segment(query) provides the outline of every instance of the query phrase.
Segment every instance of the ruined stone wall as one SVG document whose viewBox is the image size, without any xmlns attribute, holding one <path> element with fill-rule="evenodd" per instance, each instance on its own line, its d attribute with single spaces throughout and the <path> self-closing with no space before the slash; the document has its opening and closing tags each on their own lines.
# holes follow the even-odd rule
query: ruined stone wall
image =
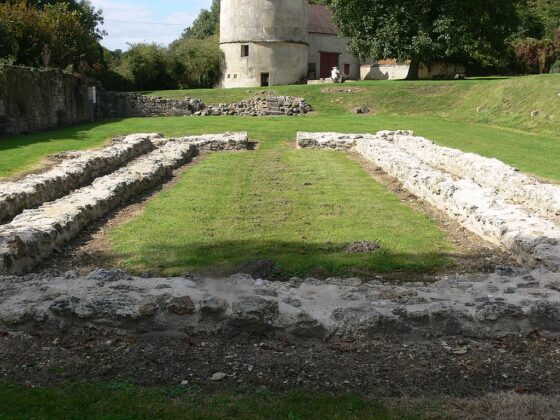
<svg viewBox="0 0 560 420">
<path fill-rule="evenodd" d="M 205 105 L 198 99 L 185 98 L 181 99 L 170 99 L 158 97 L 152 97 L 133 93 L 98 90 L 97 95 L 97 101 L 95 113 L 96 119 L 101 120 L 115 118 L 138 117 L 169 116 L 189 116 L 204 109 Z"/>
<path fill-rule="evenodd" d="M 90 117 L 90 107 L 86 82 L 73 75 L 54 69 L 36 69 L 14 66 L 0 66 L 0 136 L 9 136 L 55 128 L 88 121 Z"/>
<path fill-rule="evenodd" d="M 154 97 L 131 93 L 106 91 L 97 85 L 95 109 L 92 113 L 92 103 L 88 95 L 88 86 L 96 85 L 95 81 L 85 81 L 74 75 L 53 69 L 37 69 L 14 66 L 0 66 L 0 137 L 12 136 L 58 128 L 91 121 L 92 117 L 96 120 L 116 118 L 167 116 L 205 116 L 238 115 L 261 116 L 277 115 L 288 116 L 305 114 L 312 111 L 312 107 L 302 98 L 267 95 L 259 96 L 233 104 L 220 104 L 207 106 L 198 99 L 189 98 L 173 99 Z"/>
</svg>

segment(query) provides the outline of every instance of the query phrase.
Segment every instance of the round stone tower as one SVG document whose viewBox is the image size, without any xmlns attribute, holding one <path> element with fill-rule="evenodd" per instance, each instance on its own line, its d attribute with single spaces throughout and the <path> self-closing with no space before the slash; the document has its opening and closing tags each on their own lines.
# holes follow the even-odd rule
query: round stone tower
<svg viewBox="0 0 560 420">
<path fill-rule="evenodd" d="M 227 88 L 236 87 L 252 87 L 304 83 L 307 75 L 309 41 L 308 22 L 309 7 L 307 0 L 221 0 L 220 33 L 220 44 L 224 57 L 222 86 Z"/>
</svg>

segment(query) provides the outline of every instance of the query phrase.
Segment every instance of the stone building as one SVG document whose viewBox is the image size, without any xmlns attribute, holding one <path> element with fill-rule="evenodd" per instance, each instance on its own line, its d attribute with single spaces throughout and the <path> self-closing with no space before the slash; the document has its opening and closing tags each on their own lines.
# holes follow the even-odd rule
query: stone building
<svg viewBox="0 0 560 420">
<path fill-rule="evenodd" d="M 360 59 L 347 51 L 348 39 L 339 37 L 339 29 L 332 23 L 330 11 L 322 6 L 308 4 L 307 0 L 221 0 L 220 33 L 220 44 L 224 57 L 222 86 L 227 88 L 238 87 L 252 87 L 303 83 L 307 81 L 330 77 L 332 67 L 336 66 L 353 79 L 360 79 Z"/>
</svg>

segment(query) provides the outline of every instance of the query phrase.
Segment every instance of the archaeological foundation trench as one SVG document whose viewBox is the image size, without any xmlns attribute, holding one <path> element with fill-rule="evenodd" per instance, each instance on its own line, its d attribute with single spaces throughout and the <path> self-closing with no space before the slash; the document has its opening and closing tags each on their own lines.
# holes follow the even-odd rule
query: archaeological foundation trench
<svg viewBox="0 0 560 420">
<path fill-rule="evenodd" d="M 60 163 L 42 173 L 30 175 L 18 181 L 0 182 L 0 325 L 9 329 L 58 334 L 82 328 L 117 328 L 141 334 L 253 333 L 322 338 L 368 336 L 389 333 L 420 335 L 466 335 L 476 337 L 497 337 L 539 330 L 542 334 L 557 335 L 560 331 L 560 186 L 543 183 L 497 160 L 439 146 L 408 131 L 367 134 L 298 133 L 297 144 L 300 149 L 329 149 L 357 154 L 383 171 L 415 197 L 430 204 L 476 235 L 514 255 L 520 266 L 498 266 L 494 273 L 472 273 L 442 276 L 432 283 L 412 282 L 397 285 L 378 281 L 332 278 L 325 280 L 293 278 L 282 283 L 240 274 L 218 280 L 190 275 L 173 278 L 148 276 L 136 277 L 123 271 L 99 269 L 83 275 L 74 270 L 63 273 L 47 270 L 31 272 L 80 233 L 86 227 L 142 193 L 152 190 L 199 153 L 248 149 L 248 133 L 229 133 L 169 139 L 157 134 L 136 134 L 114 140 L 112 145 L 101 150 L 67 153 Z"/>
</svg>

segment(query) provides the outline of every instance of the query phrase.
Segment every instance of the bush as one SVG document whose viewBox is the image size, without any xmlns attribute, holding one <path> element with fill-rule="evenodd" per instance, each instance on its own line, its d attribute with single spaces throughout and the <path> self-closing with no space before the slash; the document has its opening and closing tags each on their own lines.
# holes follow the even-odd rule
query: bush
<svg viewBox="0 0 560 420">
<path fill-rule="evenodd" d="M 560 57 L 560 44 L 554 40 L 545 39 L 541 40 L 530 38 L 519 40 L 512 42 L 513 66 L 518 72 L 531 74 L 546 73 L 550 71 L 552 66 Z"/>
<path fill-rule="evenodd" d="M 559 59 L 551 66 L 550 73 L 560 73 L 560 59 Z"/>
</svg>

